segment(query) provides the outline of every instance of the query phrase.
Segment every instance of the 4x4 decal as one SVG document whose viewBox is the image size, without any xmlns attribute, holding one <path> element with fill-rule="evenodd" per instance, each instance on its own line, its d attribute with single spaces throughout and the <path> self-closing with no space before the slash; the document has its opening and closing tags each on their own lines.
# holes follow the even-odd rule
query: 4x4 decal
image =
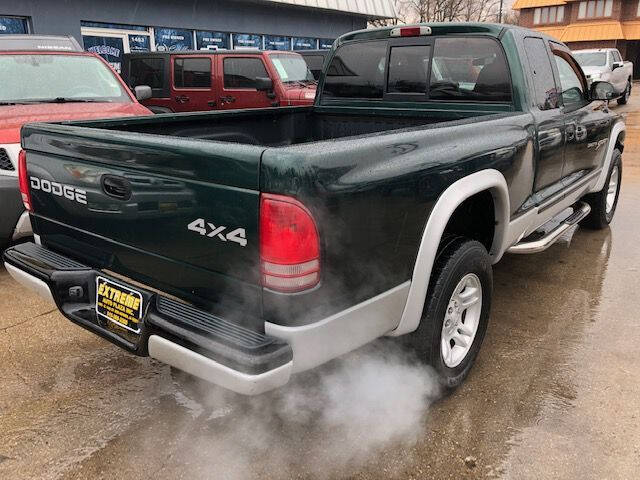
<svg viewBox="0 0 640 480">
<path fill-rule="evenodd" d="M 225 234 L 224 232 L 229 227 L 223 226 L 217 226 L 212 223 L 208 222 L 201 218 L 198 218 L 187 225 L 188 230 L 196 232 L 203 236 L 206 236 L 212 238 L 216 238 L 224 242 L 228 241 L 237 243 L 243 247 L 247 246 L 246 233 L 244 228 L 237 228 Z"/>
</svg>

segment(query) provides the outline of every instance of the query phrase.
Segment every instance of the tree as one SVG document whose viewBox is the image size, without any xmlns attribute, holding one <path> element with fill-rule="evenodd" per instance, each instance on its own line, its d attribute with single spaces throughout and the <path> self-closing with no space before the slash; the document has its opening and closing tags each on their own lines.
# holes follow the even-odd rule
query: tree
<svg viewBox="0 0 640 480">
<path fill-rule="evenodd" d="M 399 24 L 429 22 L 471 21 L 476 22 L 498 22 L 500 14 L 500 0 L 395 0 L 394 5 L 397 18 L 392 20 L 372 21 L 372 26 L 393 25 Z M 503 23 L 517 23 L 518 14 L 507 7 L 503 5 L 502 19 Z"/>
</svg>

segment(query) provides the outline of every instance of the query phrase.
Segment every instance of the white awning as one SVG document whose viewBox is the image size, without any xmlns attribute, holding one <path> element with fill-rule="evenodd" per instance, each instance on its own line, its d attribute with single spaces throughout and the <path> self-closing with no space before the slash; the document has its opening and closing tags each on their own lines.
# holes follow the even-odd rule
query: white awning
<svg viewBox="0 0 640 480">
<path fill-rule="evenodd" d="M 378 18 L 395 18 L 394 4 L 393 0 L 267 0 L 267 1 L 297 5 L 303 7 L 338 11 L 361 15 L 365 16 L 371 19 Z"/>
</svg>

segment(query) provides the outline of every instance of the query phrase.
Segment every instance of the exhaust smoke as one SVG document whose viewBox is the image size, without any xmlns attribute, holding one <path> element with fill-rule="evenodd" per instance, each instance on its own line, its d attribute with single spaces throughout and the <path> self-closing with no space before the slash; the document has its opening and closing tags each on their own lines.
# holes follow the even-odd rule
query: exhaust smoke
<svg viewBox="0 0 640 480">
<path fill-rule="evenodd" d="M 428 407 L 441 393 L 435 372 L 402 349 L 395 340 L 382 339 L 364 348 L 312 371 L 297 375 L 284 388 L 256 397 L 244 397 L 206 383 L 189 379 L 190 384 L 183 388 L 182 380 L 176 383 L 176 394 L 181 405 L 186 406 L 183 391 L 202 406 L 189 407 L 194 417 L 182 431 L 188 431 L 185 463 L 211 475 L 202 478 L 242 479 L 255 478 L 322 478 L 343 477 L 354 473 L 376 459 L 387 447 L 406 448 L 414 445 L 423 431 Z"/>
</svg>

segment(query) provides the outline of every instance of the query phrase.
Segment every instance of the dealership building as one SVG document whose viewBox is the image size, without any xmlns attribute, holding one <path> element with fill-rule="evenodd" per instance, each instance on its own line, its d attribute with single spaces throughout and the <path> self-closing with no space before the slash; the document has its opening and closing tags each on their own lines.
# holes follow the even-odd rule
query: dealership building
<svg viewBox="0 0 640 480">
<path fill-rule="evenodd" d="M 624 60 L 634 61 L 634 75 L 640 74 L 640 0 L 515 0 L 512 8 L 520 11 L 519 24 L 524 27 L 531 28 L 547 34 L 565 43 L 572 49 L 618 48 Z"/>
<path fill-rule="evenodd" d="M 135 0 L 112 0 L 104 2 L 81 0 L 0 0 L 0 34 L 24 33 L 64 35 L 73 35 L 85 49 L 100 54 L 118 70 L 124 53 L 146 51 L 230 49 L 252 48 L 276 50 L 328 49 L 336 37 L 350 31 L 365 28 L 370 20 L 395 17 L 393 0 Z"/>
</svg>

